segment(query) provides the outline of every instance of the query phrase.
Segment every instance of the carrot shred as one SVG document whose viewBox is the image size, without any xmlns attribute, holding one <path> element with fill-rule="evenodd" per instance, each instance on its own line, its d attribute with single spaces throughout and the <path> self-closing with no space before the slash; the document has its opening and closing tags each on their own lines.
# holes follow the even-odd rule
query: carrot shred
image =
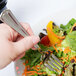
<svg viewBox="0 0 76 76">
<path fill-rule="evenodd" d="M 28 71 L 25 73 L 38 73 L 35 71 Z"/>
<path fill-rule="evenodd" d="M 65 58 L 62 57 L 59 59 L 63 60 Z"/>
<path fill-rule="evenodd" d="M 58 54 L 58 52 L 57 48 L 53 45 L 53 47 L 56 51 Z"/>
<path fill-rule="evenodd" d="M 21 74 L 27 76 L 27 72 L 26 74 L 28 66 L 25 66 L 24 72 L 25 73 Z M 25 64 L 23 62 L 23 65 L 27 64 L 28 63 L 28 59 L 25 63 Z"/>
<path fill-rule="evenodd" d="M 67 60 L 68 62 L 68 56 L 64 58 Z"/>
<path fill-rule="evenodd" d="M 38 65 L 36 65 L 36 67 L 41 67 Z"/>
<path fill-rule="evenodd" d="M 33 67 L 34 70 L 39 71 L 41 70 L 37 68 L 39 67 Z"/>
<path fill-rule="evenodd" d="M 22 64 L 25 65 L 25 63 Z"/>
<path fill-rule="evenodd" d="M 70 48 L 68 47 L 67 46 L 64 50 L 64 52 L 65 54 L 69 52 L 71 52 Z"/>
<path fill-rule="evenodd" d="M 37 65 L 32 67 L 33 70 L 34 68 L 34 71 L 28 71 L 27 69 L 31 67 L 29 65 L 25 67 L 24 72 L 22 75 L 23 76 L 28 76 L 26 75 L 30 76 L 36 74 L 37 74 L 41 75 L 47 73 L 45 72 L 38 72 L 42 69 L 41 68 L 40 66 L 43 62 L 40 62 L 40 65 Z M 24 62 L 27 63 L 28 63 L 28 61 Z M 23 65 L 24 65 L 24 64 L 23 63 Z"/>
<path fill-rule="evenodd" d="M 62 61 L 63 64 L 66 64 L 64 63 L 66 62 Z"/>
<path fill-rule="evenodd" d="M 47 51 L 46 54 L 49 54 Z"/>
<path fill-rule="evenodd" d="M 34 73 L 30 73 L 32 74 L 28 74 L 30 75 L 34 75 Z"/>
<path fill-rule="evenodd" d="M 62 71 L 62 74 L 64 74 L 64 71 Z"/>
<path fill-rule="evenodd" d="M 40 62 L 40 65 L 44 63 L 42 62 Z"/>
<path fill-rule="evenodd" d="M 55 45 L 59 47 L 61 46 L 61 42 L 60 44 Z"/>
<path fill-rule="evenodd" d="M 27 59 L 25 63 L 26 63 L 27 65 L 28 61 Z"/>
<path fill-rule="evenodd" d="M 47 72 L 44 72 L 40 73 L 36 73 L 40 75 L 41 75 L 46 73 Z"/>
<path fill-rule="evenodd" d="M 24 72 L 25 72 L 25 76 L 27 76 L 27 72 L 26 74 L 27 70 L 27 66 L 26 65 Z"/>
<path fill-rule="evenodd" d="M 64 51 L 60 48 L 59 49 L 60 51 Z"/>
<path fill-rule="evenodd" d="M 73 58 L 75 61 L 76 64 L 76 56 L 73 56 L 70 60 L 70 62 Z"/>
</svg>

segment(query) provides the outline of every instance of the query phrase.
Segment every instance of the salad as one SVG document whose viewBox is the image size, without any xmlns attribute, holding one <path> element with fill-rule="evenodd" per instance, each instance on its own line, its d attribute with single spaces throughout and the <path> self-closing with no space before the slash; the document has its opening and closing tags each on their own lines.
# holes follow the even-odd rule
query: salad
<svg viewBox="0 0 76 76">
<path fill-rule="evenodd" d="M 25 56 L 21 59 L 23 59 L 26 61 L 23 64 L 25 65 L 24 74 L 23 72 L 22 76 L 76 76 L 76 21 L 73 17 L 66 25 L 61 24 L 59 28 L 53 21 L 51 21 L 47 24 L 45 29 L 42 30 L 46 32 L 46 34 L 42 33 L 42 31 L 39 35 L 40 39 L 40 42 L 38 43 L 41 48 L 43 52 L 48 53 L 46 52 L 50 51 L 64 64 L 64 68 L 60 69 L 60 72 L 59 73 L 57 72 L 52 71 L 48 69 L 48 68 L 44 66 L 43 62 L 42 58 L 41 60 L 42 54 L 37 50 L 35 51 L 31 49 L 27 51 Z"/>
</svg>

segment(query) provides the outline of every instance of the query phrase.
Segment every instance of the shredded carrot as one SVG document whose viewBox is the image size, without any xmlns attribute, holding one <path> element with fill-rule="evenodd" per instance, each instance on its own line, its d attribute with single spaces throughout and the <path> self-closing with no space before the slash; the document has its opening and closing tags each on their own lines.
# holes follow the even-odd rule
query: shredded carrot
<svg viewBox="0 0 76 76">
<path fill-rule="evenodd" d="M 25 63 L 22 64 L 25 65 Z"/>
<path fill-rule="evenodd" d="M 65 37 L 66 36 L 61 37 L 56 35 L 51 29 L 47 27 L 48 30 L 56 37 L 60 39 L 64 39 Z"/>
<path fill-rule="evenodd" d="M 60 42 L 56 42 L 56 44 L 62 44 L 60 43 L 64 40 L 60 40 Z"/>
<path fill-rule="evenodd" d="M 53 47 L 56 51 L 58 54 L 58 51 L 56 47 L 55 46 L 54 44 Z"/>
<path fill-rule="evenodd" d="M 30 73 L 32 74 L 28 74 L 30 75 L 34 75 L 34 73 Z"/>
<path fill-rule="evenodd" d="M 36 67 L 40 68 L 40 65 L 36 65 Z"/>
<path fill-rule="evenodd" d="M 25 68 L 25 76 L 27 76 L 27 72 L 26 74 L 27 70 L 27 65 Z"/>
<path fill-rule="evenodd" d="M 36 74 L 43 75 L 41 74 L 46 74 L 46 72 L 41 72 L 43 73 L 38 73 Z"/>
<path fill-rule="evenodd" d="M 22 75 L 23 76 L 28 76 L 26 75 L 30 76 L 36 74 L 37 74 L 41 75 L 47 73 L 45 72 L 38 72 L 42 69 L 41 68 L 40 66 L 43 62 L 40 62 L 40 65 L 37 65 L 32 67 L 31 69 L 34 69 L 34 71 L 28 71 L 27 69 L 31 67 L 29 65 L 25 67 L 24 72 Z M 28 61 L 24 62 L 27 63 L 28 63 Z M 24 65 L 24 64 L 23 63 L 23 65 Z"/>
<path fill-rule="evenodd" d="M 66 64 L 64 63 L 66 62 L 62 61 L 63 64 Z"/>
<path fill-rule="evenodd" d="M 63 60 L 65 58 L 62 57 L 59 59 Z"/>
<path fill-rule="evenodd" d="M 62 37 L 56 36 L 60 39 L 65 39 L 65 36 Z"/>
<path fill-rule="evenodd" d="M 64 70 L 66 69 L 65 67 Z"/>
<path fill-rule="evenodd" d="M 25 73 L 38 73 L 35 71 L 28 71 Z"/>
<path fill-rule="evenodd" d="M 72 67 L 70 70 L 72 71 Z"/>
<path fill-rule="evenodd" d="M 44 74 L 47 72 L 42 72 L 30 71 L 25 72 L 29 75 L 40 74 L 38 75 Z"/>
<path fill-rule="evenodd" d="M 45 72 L 40 73 L 36 72 L 34 73 L 35 72 L 28 74 L 31 75 L 37 74 L 40 75 L 47 73 Z"/>
<path fill-rule="evenodd" d="M 40 66 L 36 66 L 38 72 L 39 70 L 40 72 L 41 68 Z"/>
<path fill-rule="evenodd" d="M 39 67 L 33 67 L 34 70 L 39 71 L 41 70 L 37 68 Z"/>
<path fill-rule="evenodd" d="M 59 48 L 60 51 L 63 51 L 61 50 L 63 49 Z"/>
<path fill-rule="evenodd" d="M 70 48 L 68 47 L 67 46 L 64 50 L 64 52 L 65 54 L 69 52 L 71 52 Z"/>
<path fill-rule="evenodd" d="M 26 73 L 22 73 L 22 76 L 26 75 L 24 74 Z"/>
<path fill-rule="evenodd" d="M 67 60 L 68 62 L 68 56 L 64 58 Z"/>
<path fill-rule="evenodd" d="M 26 74 L 28 66 L 25 66 L 24 72 L 25 73 L 21 74 L 27 76 L 27 72 Z M 25 63 L 27 64 L 28 63 L 28 59 Z M 23 65 L 25 65 L 24 62 Z"/>
<path fill-rule="evenodd" d="M 74 58 L 74 59 L 76 63 L 76 55 Z"/>
<path fill-rule="evenodd" d="M 59 47 L 61 46 L 61 42 L 60 44 L 55 45 Z"/>
<path fill-rule="evenodd" d="M 64 74 L 64 71 L 61 73 Z"/>
<path fill-rule="evenodd" d="M 25 63 L 26 63 L 27 65 L 28 61 L 27 59 Z"/>
<path fill-rule="evenodd" d="M 46 54 L 49 54 L 47 51 Z"/>
<path fill-rule="evenodd" d="M 76 56 L 73 56 L 70 60 L 70 62 L 73 58 L 75 61 L 76 64 Z"/>
<path fill-rule="evenodd" d="M 42 62 L 40 62 L 40 65 L 44 63 Z"/>
</svg>

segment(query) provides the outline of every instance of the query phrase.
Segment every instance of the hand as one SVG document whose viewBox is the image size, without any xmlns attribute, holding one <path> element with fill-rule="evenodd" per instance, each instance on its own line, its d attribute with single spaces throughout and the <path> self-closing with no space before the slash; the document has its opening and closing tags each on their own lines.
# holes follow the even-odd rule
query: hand
<svg viewBox="0 0 76 76">
<path fill-rule="evenodd" d="M 4 24 L 0 24 L 0 69 L 4 68 L 6 66 L 13 61 L 14 61 L 24 56 L 25 55 L 25 51 L 26 51 L 31 48 L 36 44 L 39 42 L 39 37 L 38 36 L 34 36 L 34 35 L 29 25 L 25 23 L 21 23 L 22 25 L 25 29 L 25 30 L 31 35 L 24 38 L 14 30 L 12 29 L 7 25 L 3 23 Z"/>
</svg>

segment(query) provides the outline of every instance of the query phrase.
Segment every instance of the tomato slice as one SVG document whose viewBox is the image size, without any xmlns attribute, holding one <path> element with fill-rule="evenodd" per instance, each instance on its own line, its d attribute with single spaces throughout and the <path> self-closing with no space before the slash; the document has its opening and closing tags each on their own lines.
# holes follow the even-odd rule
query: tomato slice
<svg viewBox="0 0 76 76">
<path fill-rule="evenodd" d="M 47 35 L 42 38 L 41 39 L 40 43 L 44 45 L 45 46 L 49 46 L 50 45 L 50 41 Z"/>
</svg>

